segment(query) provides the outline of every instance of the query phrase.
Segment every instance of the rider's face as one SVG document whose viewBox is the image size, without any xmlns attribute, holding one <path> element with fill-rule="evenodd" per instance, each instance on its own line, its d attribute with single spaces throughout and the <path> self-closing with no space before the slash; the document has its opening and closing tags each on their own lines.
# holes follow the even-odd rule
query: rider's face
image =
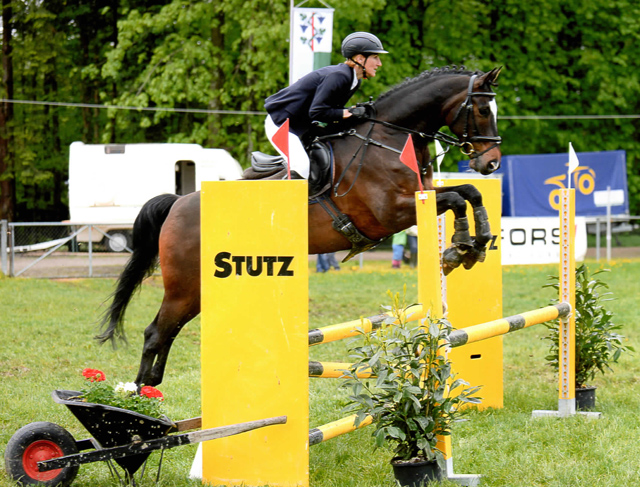
<svg viewBox="0 0 640 487">
<path fill-rule="evenodd" d="M 382 65 L 379 55 L 375 54 L 371 54 L 367 59 L 364 65 L 366 72 L 368 78 L 372 78 L 376 76 L 376 72 L 378 68 Z"/>
<path fill-rule="evenodd" d="M 359 63 L 358 70 L 359 78 L 363 78 L 366 71 L 366 78 L 372 78 L 376 76 L 376 72 L 378 68 L 382 65 L 382 63 L 378 54 L 372 54 L 367 57 L 361 54 L 359 54 L 353 59 Z M 360 67 L 364 65 L 364 68 Z"/>
</svg>

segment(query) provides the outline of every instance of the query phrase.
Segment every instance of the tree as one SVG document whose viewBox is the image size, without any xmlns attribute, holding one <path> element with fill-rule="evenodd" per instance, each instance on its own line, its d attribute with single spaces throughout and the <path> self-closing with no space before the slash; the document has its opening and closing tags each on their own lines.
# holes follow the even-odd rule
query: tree
<svg viewBox="0 0 640 487">
<path fill-rule="evenodd" d="M 227 149 L 246 167 L 251 150 L 273 151 L 263 132 L 263 100 L 288 84 L 289 0 L 88 0 L 71 5 L 65 0 L 3 0 L 3 27 L 2 50 L 2 97 L 29 100 L 124 105 L 146 110 L 79 108 L 1 103 L 0 110 L 0 216 L 11 208 L 15 218 L 29 220 L 65 218 L 68 145 L 77 139 L 87 143 L 190 142 Z M 460 65 L 485 71 L 503 65 L 498 89 L 499 122 L 504 154 L 566 152 L 569 140 L 578 151 L 625 149 L 627 155 L 632 214 L 640 214 L 640 119 L 567 119 L 566 116 L 639 114 L 640 62 L 640 5 L 628 0 L 540 0 L 532 5 L 513 0 L 334 0 L 333 63 L 341 62 L 340 41 L 352 31 L 365 30 L 378 34 L 390 54 L 383 56 L 383 66 L 375 78 L 364 83 L 353 103 L 375 97 L 405 79 L 437 66 Z M 562 119 L 506 119 L 499 116 L 551 115 Z M 445 157 L 446 170 L 456 169 L 456 157 Z"/>
<path fill-rule="evenodd" d="M 102 71 L 103 76 L 116 84 L 119 95 L 111 102 L 126 106 L 247 111 L 262 111 L 262 99 L 276 90 L 278 78 L 286 72 L 286 46 L 274 36 L 274 31 L 286 37 L 288 24 L 273 22 L 273 16 L 283 15 L 287 7 L 283 4 L 273 6 L 264 0 L 241 1 L 237 0 L 215 3 L 175 0 L 155 12 L 141 12 L 134 9 L 118 25 L 119 32 L 118 45 L 107 54 L 107 61 Z M 134 142 L 140 140 L 170 142 L 190 142 L 226 148 L 247 165 L 249 151 L 259 145 L 258 138 L 264 143 L 261 117 L 234 115 L 142 111 L 113 113 L 111 123 L 115 125 L 122 142 Z M 281 49 L 273 48 L 280 43 Z"/>
<path fill-rule="evenodd" d="M 9 128 L 13 121 L 13 105 L 8 102 L 1 102 L 0 107 L 0 219 L 13 220 L 14 206 L 14 182 L 11 172 L 11 161 L 10 144 L 11 137 Z M 7 99 L 13 99 L 13 66 L 11 37 L 13 12 L 10 0 L 2 0 L 2 30 L 3 34 L 2 53 L 2 83 L 0 87 L 0 92 Z"/>
</svg>

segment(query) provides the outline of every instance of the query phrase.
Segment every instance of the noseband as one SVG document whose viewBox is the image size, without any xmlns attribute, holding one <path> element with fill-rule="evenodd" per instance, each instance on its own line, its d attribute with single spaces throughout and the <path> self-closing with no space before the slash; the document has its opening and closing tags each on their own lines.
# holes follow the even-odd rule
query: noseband
<svg viewBox="0 0 640 487">
<path fill-rule="evenodd" d="M 473 92 L 473 86 L 477 75 L 472 75 L 469 82 L 466 100 L 459 107 L 451 124 L 452 125 L 457 121 L 459 117 L 465 113 L 465 126 L 461 141 L 459 138 L 459 146 L 462 153 L 467 156 L 473 159 L 478 157 L 501 144 L 502 139 L 498 136 L 488 136 L 476 135 L 469 138 L 469 128 L 472 121 L 475 133 L 479 132 L 476 122 L 473 110 L 474 107 L 473 102 L 473 96 L 481 96 L 496 97 L 496 92 Z M 473 142 L 494 142 L 494 144 L 482 152 L 476 152 L 473 146 Z"/>
</svg>

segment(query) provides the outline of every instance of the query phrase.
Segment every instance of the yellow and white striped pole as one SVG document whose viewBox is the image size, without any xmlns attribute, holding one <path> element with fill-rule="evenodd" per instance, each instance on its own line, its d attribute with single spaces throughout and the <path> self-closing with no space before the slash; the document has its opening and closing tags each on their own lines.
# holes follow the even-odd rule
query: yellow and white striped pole
<svg viewBox="0 0 640 487">
<path fill-rule="evenodd" d="M 318 345 L 357 336 L 361 333 L 367 333 L 380 328 L 383 323 L 393 313 L 389 312 L 377 315 L 314 329 L 309 331 L 309 346 Z M 404 312 L 405 316 L 408 321 L 414 321 L 424 318 L 424 312 L 421 304 L 409 306 Z"/>
<path fill-rule="evenodd" d="M 570 314 L 572 309 L 569 303 L 564 302 L 557 304 L 515 315 L 455 330 L 449 335 L 450 346 L 454 348 L 510 333 L 521 329 L 553 320 L 559 317 L 566 319 Z"/>
<path fill-rule="evenodd" d="M 355 424 L 356 416 L 355 414 L 309 430 L 309 445 L 312 446 L 336 437 L 356 430 L 371 424 L 373 419 L 371 416 L 366 416 L 360 424 L 356 428 Z"/>
</svg>

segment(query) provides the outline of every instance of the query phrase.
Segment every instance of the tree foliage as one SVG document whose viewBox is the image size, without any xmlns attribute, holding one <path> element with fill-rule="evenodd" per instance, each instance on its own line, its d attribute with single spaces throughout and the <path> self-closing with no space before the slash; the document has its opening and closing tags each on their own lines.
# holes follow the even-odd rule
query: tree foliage
<svg viewBox="0 0 640 487">
<path fill-rule="evenodd" d="M 10 152 L 0 163 L 0 179 L 13 181 L 17 220 L 56 220 L 65 218 L 68 144 L 79 139 L 87 143 L 190 142 L 227 149 L 246 167 L 251 150 L 272 150 L 263 133 L 263 99 L 288 84 L 289 1 L 281 0 L 89 0 L 75 4 L 62 0 L 13 0 L 12 40 L 14 73 L 13 98 L 23 100 L 81 103 L 82 107 L 14 104 L 13 120 L 4 127 L 11 139 Z M 333 62 L 340 63 L 339 41 L 353 30 L 375 31 L 389 52 L 377 77 L 366 82 L 354 102 L 374 97 L 408 77 L 437 66 L 460 65 L 485 71 L 504 65 L 497 94 L 501 116 L 554 116 L 558 119 L 500 119 L 504 154 L 552 153 L 566 152 L 569 140 L 578 151 L 626 150 L 632 214 L 640 214 L 640 118 L 577 119 L 566 117 L 640 114 L 639 88 L 640 80 L 640 5 L 630 0 L 543 0 L 533 3 L 510 0 L 334 0 Z M 94 104 L 145 108 L 145 110 L 101 109 Z M 454 158 L 447 158 L 448 170 L 455 166 Z M 187 108 L 198 112 L 170 111 Z"/>
</svg>

